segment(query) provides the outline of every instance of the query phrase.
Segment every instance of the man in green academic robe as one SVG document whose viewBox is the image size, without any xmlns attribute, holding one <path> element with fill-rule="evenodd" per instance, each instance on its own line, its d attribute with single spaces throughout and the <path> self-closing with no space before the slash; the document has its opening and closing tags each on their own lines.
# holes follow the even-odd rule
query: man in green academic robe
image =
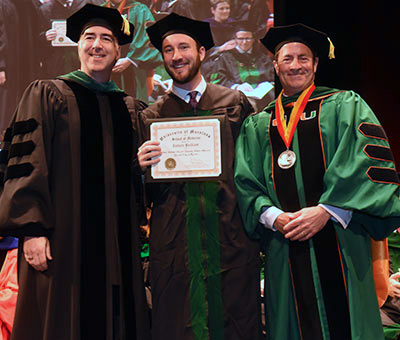
<svg viewBox="0 0 400 340">
<path fill-rule="evenodd" d="M 10 127 L 6 132 L 1 160 L 2 191 L 0 198 L 0 234 L 20 237 L 19 288 L 12 340 L 81 340 L 85 339 L 108 340 L 150 339 L 148 312 L 145 298 L 138 237 L 139 211 L 142 194 L 140 170 L 135 172 L 137 140 L 132 121 L 137 112 L 146 105 L 128 96 L 110 80 L 111 70 L 120 56 L 120 45 L 131 42 L 134 26 L 123 19 L 117 10 L 88 4 L 67 19 L 67 36 L 77 43 L 81 69 L 52 80 L 39 80 L 32 83 L 24 93 Z"/>
<path fill-rule="evenodd" d="M 329 54 L 333 58 L 333 46 L 325 34 L 302 24 L 272 28 L 262 40 L 268 49 L 275 54 L 274 67 L 283 88 L 281 95 L 262 112 L 251 116 L 244 122 L 236 147 L 235 182 L 238 192 L 239 204 L 247 232 L 253 238 L 258 239 L 265 254 L 265 305 L 267 338 L 272 340 L 383 339 L 383 334 L 372 272 L 371 237 L 377 240 L 387 237 L 400 223 L 399 181 L 387 138 L 379 122 L 369 107 L 357 93 L 315 86 L 314 81 L 319 58 Z"/>
</svg>

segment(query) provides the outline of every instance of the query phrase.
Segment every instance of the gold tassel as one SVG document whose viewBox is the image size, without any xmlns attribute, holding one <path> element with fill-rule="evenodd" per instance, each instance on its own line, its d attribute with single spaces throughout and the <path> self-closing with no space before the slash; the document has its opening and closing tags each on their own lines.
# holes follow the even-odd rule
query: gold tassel
<svg viewBox="0 0 400 340">
<path fill-rule="evenodd" d="M 121 31 L 122 30 L 124 34 L 129 36 L 131 34 L 130 31 L 130 27 L 129 22 L 126 18 L 126 17 L 122 15 L 123 23 L 122 27 Z"/>
<path fill-rule="evenodd" d="M 335 48 L 332 42 L 328 36 L 329 45 L 330 43 L 329 50 L 329 56 L 328 54 L 329 59 L 335 59 L 335 56 L 334 52 Z"/>
</svg>

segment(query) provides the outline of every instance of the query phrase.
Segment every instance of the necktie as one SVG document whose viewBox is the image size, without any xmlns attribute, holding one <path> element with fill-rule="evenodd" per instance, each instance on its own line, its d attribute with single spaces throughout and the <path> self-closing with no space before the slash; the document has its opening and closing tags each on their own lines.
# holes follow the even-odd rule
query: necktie
<svg viewBox="0 0 400 340">
<path fill-rule="evenodd" d="M 196 109 L 198 103 L 196 97 L 198 92 L 196 91 L 192 91 L 188 93 L 190 97 L 189 104 L 193 107 L 191 108 Z"/>
</svg>

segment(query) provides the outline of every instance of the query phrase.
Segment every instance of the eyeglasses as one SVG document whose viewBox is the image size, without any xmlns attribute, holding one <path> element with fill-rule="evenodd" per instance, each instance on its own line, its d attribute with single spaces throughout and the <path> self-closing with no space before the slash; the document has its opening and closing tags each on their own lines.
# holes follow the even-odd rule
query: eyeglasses
<svg viewBox="0 0 400 340">
<path fill-rule="evenodd" d="M 247 38 L 235 38 L 236 40 L 243 41 L 250 41 L 255 39 L 253 37 L 249 38 L 251 37 Z"/>
</svg>

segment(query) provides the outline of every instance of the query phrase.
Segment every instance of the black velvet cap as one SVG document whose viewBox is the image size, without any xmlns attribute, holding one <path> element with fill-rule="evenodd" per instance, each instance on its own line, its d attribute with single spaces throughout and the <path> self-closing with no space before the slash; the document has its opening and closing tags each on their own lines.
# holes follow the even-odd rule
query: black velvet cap
<svg viewBox="0 0 400 340">
<path fill-rule="evenodd" d="M 279 26 L 270 28 L 264 37 L 260 40 L 267 49 L 273 53 L 275 53 L 285 44 L 291 42 L 300 42 L 308 46 L 313 52 L 315 56 L 322 57 L 329 56 L 330 59 L 334 58 L 334 48 L 332 43 L 326 33 L 319 31 L 300 23 L 297 24 L 284 26 Z"/>
<path fill-rule="evenodd" d="M 84 30 L 92 26 L 102 26 L 110 29 L 118 40 L 119 45 L 123 45 L 132 42 L 133 39 L 134 25 L 129 22 L 123 17 L 121 15 L 117 9 L 108 8 L 91 4 L 87 4 L 67 19 L 67 31 L 66 35 L 74 42 L 78 42 L 80 37 Z"/>
<path fill-rule="evenodd" d="M 207 50 L 214 46 L 213 40 L 209 23 L 195 20 L 179 15 L 175 13 L 171 13 L 148 28 L 146 30 L 152 44 L 160 51 L 162 50 L 162 42 L 166 36 L 176 33 L 180 33 L 188 35 L 199 43 Z"/>
</svg>

